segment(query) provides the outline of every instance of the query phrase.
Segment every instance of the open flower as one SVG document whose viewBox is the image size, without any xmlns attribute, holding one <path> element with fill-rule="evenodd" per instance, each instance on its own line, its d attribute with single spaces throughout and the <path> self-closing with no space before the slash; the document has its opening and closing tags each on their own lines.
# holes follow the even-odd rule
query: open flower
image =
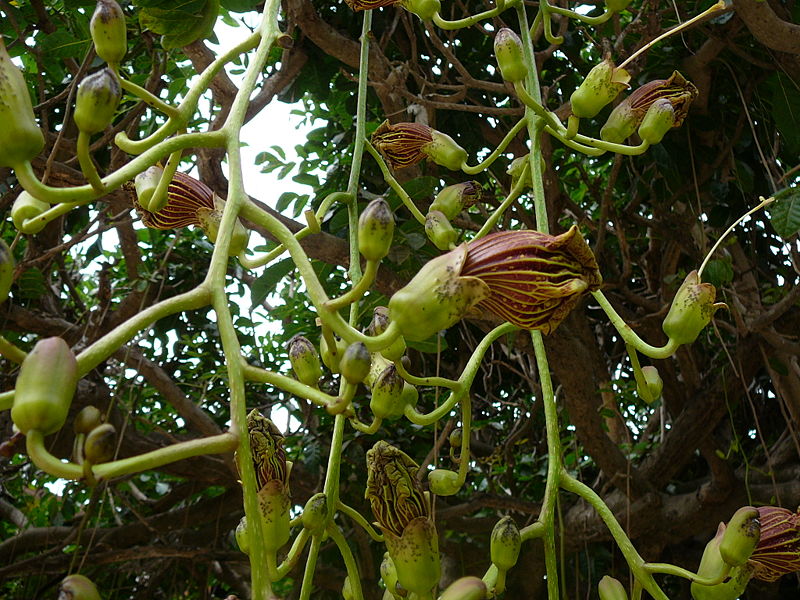
<svg viewBox="0 0 800 600">
<path fill-rule="evenodd" d="M 760 539 L 749 560 L 756 567 L 753 574 L 754 578 L 764 581 L 772 582 L 784 575 L 800 571 L 800 510 L 796 513 L 780 507 L 765 506 L 758 508 L 761 531 Z"/>
<path fill-rule="evenodd" d="M 205 212 L 213 212 L 215 208 L 214 193 L 210 188 L 200 181 L 188 175 L 177 172 L 173 177 L 168 187 L 168 202 L 161 210 L 154 212 L 147 210 L 134 197 L 133 205 L 145 226 L 155 229 L 174 229 L 193 225 L 202 226 L 201 215 Z"/>
<path fill-rule="evenodd" d="M 589 247 L 574 225 L 569 231 L 557 236 L 527 230 L 494 233 L 459 247 L 428 262 L 407 285 L 392 296 L 389 303 L 390 317 L 407 340 L 419 341 L 453 325 L 477 305 L 524 329 L 537 329 L 546 334 L 551 333 L 576 305 L 583 293 L 599 289 L 602 280 L 597 263 Z"/>
<path fill-rule="evenodd" d="M 368 476 L 365 496 L 369 501 L 378 524 L 384 533 L 386 546 L 397 573 L 397 580 L 402 588 L 418 594 L 428 594 L 438 583 L 441 572 L 439 558 L 437 533 L 430 515 L 430 504 L 416 477 L 419 467 L 413 460 L 400 450 L 383 441 L 379 441 L 367 453 L 367 466 Z"/>
<path fill-rule="evenodd" d="M 601 138 L 607 141 L 618 143 L 623 141 L 637 130 L 651 106 L 658 100 L 668 100 L 673 110 L 672 128 L 679 127 L 683 122 L 688 114 L 689 107 L 698 94 L 696 86 L 682 76 L 677 70 L 668 79 L 650 81 L 635 90 L 612 111 L 606 123 L 601 130 Z"/>
<path fill-rule="evenodd" d="M 374 131 L 371 137 L 371 142 L 384 157 L 394 169 L 409 167 L 427 158 L 452 170 L 459 170 L 467 157 L 466 151 L 454 141 L 451 137 L 428 126 L 417 123 L 403 123 L 391 124 L 387 119 Z"/>
</svg>

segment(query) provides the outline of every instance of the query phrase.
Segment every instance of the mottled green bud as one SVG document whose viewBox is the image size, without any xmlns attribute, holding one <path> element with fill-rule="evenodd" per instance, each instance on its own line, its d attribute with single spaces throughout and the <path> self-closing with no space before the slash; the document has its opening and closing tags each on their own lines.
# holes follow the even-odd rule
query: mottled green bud
<svg viewBox="0 0 800 600">
<path fill-rule="evenodd" d="M 83 575 L 77 574 L 67 576 L 62 581 L 59 588 L 59 595 L 57 600 L 102 600 L 95 585 L 90 579 Z"/>
<path fill-rule="evenodd" d="M 371 389 L 372 393 L 370 401 L 370 409 L 375 417 L 386 419 L 395 419 L 401 417 L 405 408 L 403 401 L 403 393 L 405 382 L 398 373 L 394 365 L 390 365 L 379 374 L 375 380 Z"/>
<path fill-rule="evenodd" d="M 372 261 L 379 261 L 387 255 L 391 247 L 395 223 L 393 214 L 387 202 L 381 198 L 377 198 L 369 203 L 360 216 L 358 228 L 358 242 L 359 250 L 366 259 Z"/>
<path fill-rule="evenodd" d="M 329 347 L 326 336 L 322 335 L 320 342 L 320 351 L 323 364 L 333 373 L 339 373 L 341 359 L 348 345 L 347 342 L 337 337 L 334 340 L 335 343 L 333 347 Z"/>
<path fill-rule="evenodd" d="M 42 230 L 47 223 L 44 219 L 36 219 L 50 208 L 50 204 L 35 198 L 31 194 L 24 190 L 22 190 L 13 203 L 11 210 L 11 217 L 15 227 L 19 232 L 29 234 L 35 234 Z"/>
<path fill-rule="evenodd" d="M 445 215 L 439 211 L 431 211 L 426 215 L 425 226 L 425 232 L 428 237 L 439 250 L 448 251 L 454 246 L 458 236 L 458 232 L 454 229 Z"/>
<path fill-rule="evenodd" d="M 697 572 L 701 577 L 717 579 L 722 577 L 729 568 L 729 573 L 724 582 L 711 586 L 704 586 L 697 583 L 692 583 L 690 589 L 693 600 L 736 600 L 745 590 L 753 574 L 754 566 L 749 564 L 731 569 L 727 563 L 722 559 L 719 548 L 726 526 L 721 522 L 715 536 L 706 546 Z"/>
<path fill-rule="evenodd" d="M 98 0 L 96 7 L 90 21 L 90 31 L 97 55 L 111 65 L 117 65 L 125 56 L 127 49 L 127 33 L 125 17 L 120 5 L 114 0 Z"/>
<path fill-rule="evenodd" d="M 503 79 L 511 83 L 523 83 L 528 73 L 528 69 L 525 59 L 522 43 L 519 37 L 513 30 L 504 27 L 498 30 L 494 40 L 494 50 L 497 63 Z"/>
<path fill-rule="evenodd" d="M 720 555 L 725 562 L 734 567 L 744 565 L 750 557 L 759 542 L 760 532 L 759 513 L 757 509 L 751 506 L 746 506 L 737 510 L 728 523 L 719 544 Z"/>
<path fill-rule="evenodd" d="M 661 395 L 663 388 L 663 381 L 656 367 L 649 365 L 641 368 L 644 381 L 644 386 L 640 386 L 637 381 L 637 393 L 642 400 L 649 404 L 656 401 Z"/>
<path fill-rule="evenodd" d="M 35 119 L 30 95 L 22 72 L 12 61 L 0 35 L 0 125 L 0 167 L 8 167 L 17 168 L 20 164 L 33 159 L 44 148 L 44 136 Z"/>
<path fill-rule="evenodd" d="M 450 434 L 448 440 L 451 447 L 459 450 L 463 441 L 463 430 L 460 428 L 455 428 Z"/>
<path fill-rule="evenodd" d="M 164 172 L 163 168 L 157 165 L 153 165 L 144 171 L 136 175 L 134 181 L 135 191 L 138 203 L 145 209 L 151 212 L 157 212 L 164 208 L 169 198 L 168 194 L 165 193 L 158 206 L 151 204 L 151 200 Z"/>
<path fill-rule="evenodd" d="M 109 423 L 103 423 L 91 430 L 87 435 L 84 445 L 84 456 L 87 461 L 93 464 L 98 464 L 107 462 L 113 459 L 116 448 L 116 431 L 113 425 Z"/>
<path fill-rule="evenodd" d="M 610 58 L 606 58 L 591 70 L 579 87 L 573 92 L 570 99 L 572 114 L 580 118 L 591 118 L 597 115 L 603 108 L 614 100 L 620 92 L 629 87 L 630 75 L 625 69 L 617 68 Z"/>
<path fill-rule="evenodd" d="M 240 551 L 246 554 L 249 554 L 249 541 L 247 529 L 247 521 L 244 515 L 240 520 L 235 530 L 235 538 Z"/>
<path fill-rule="evenodd" d="M 424 152 L 434 162 L 451 170 L 459 171 L 466 162 L 468 155 L 466 151 L 448 135 L 432 129 L 431 133 L 432 137 L 432 143 L 425 147 Z"/>
<path fill-rule="evenodd" d="M 442 330 L 448 328 L 464 317 L 469 309 L 489 295 L 488 286 L 478 278 L 459 276 L 466 258 L 467 248 L 464 244 L 452 251 L 435 258 L 424 265 L 406 286 L 394 293 L 389 302 L 389 313 L 391 321 L 395 322 L 404 337 L 410 341 L 422 341 Z"/>
<path fill-rule="evenodd" d="M 319 356 L 315 347 L 308 339 L 301 335 L 296 335 L 289 340 L 289 345 L 288 352 L 290 361 L 296 377 L 301 383 L 316 388 L 322 374 L 322 370 Z"/>
<path fill-rule="evenodd" d="M 349 345 L 343 354 L 339 366 L 343 377 L 350 383 L 354 385 L 363 382 L 369 373 L 371 362 L 371 356 L 364 343 L 358 342 Z"/>
<path fill-rule="evenodd" d="M 639 136 L 643 141 L 653 145 L 660 143 L 666 133 L 673 127 L 675 119 L 675 113 L 671 103 L 668 99 L 659 99 L 652 104 L 648 110 L 638 129 Z"/>
<path fill-rule="evenodd" d="M 467 576 L 456 580 L 439 595 L 438 600 L 484 600 L 487 596 L 488 591 L 485 583 L 480 578 L 473 576 Z"/>
<path fill-rule="evenodd" d="M 367 330 L 367 334 L 371 336 L 375 336 L 379 335 L 385 331 L 389 324 L 389 311 L 387 307 L 383 306 L 379 306 L 374 308 L 373 318 Z M 381 350 L 380 354 L 387 359 L 391 361 L 399 360 L 404 354 L 406 350 L 405 340 L 401 337 L 399 337 L 387 347 Z"/>
<path fill-rule="evenodd" d="M 606 575 L 600 581 L 598 585 L 598 592 L 600 600 L 628 600 L 628 595 L 622 583 L 616 579 Z"/>
<path fill-rule="evenodd" d="M 468 181 L 445 187 L 437 194 L 429 209 L 431 211 L 439 211 L 444 214 L 446 218 L 451 220 L 455 218 L 464 210 L 480 201 L 482 197 L 482 188 L 479 182 L 475 181 Z"/>
<path fill-rule="evenodd" d="M 451 496 L 457 493 L 461 486 L 458 473 L 454 471 L 446 469 L 436 469 L 428 473 L 429 488 L 432 493 L 439 496 Z"/>
<path fill-rule="evenodd" d="M 303 510 L 301 519 L 304 528 L 308 529 L 313 533 L 322 531 L 327 523 L 328 508 L 327 505 L 327 496 L 323 493 L 318 493 L 310 497 Z"/>
<path fill-rule="evenodd" d="M 384 555 L 380 568 L 381 579 L 386 587 L 387 593 L 390 593 L 393 598 L 399 598 L 398 589 L 397 570 L 391 557 L 387 551 Z"/>
<path fill-rule="evenodd" d="M 513 518 L 509 516 L 500 519 L 493 529 L 490 540 L 490 551 L 492 563 L 501 571 L 506 571 L 512 568 L 517 562 L 521 548 L 522 541 L 519 530 Z"/>
<path fill-rule="evenodd" d="M 723 303 L 715 303 L 716 289 L 711 283 L 702 283 L 696 270 L 689 273 L 673 299 L 670 309 L 662 325 L 662 329 L 671 340 L 680 344 L 692 344 L 709 322 L 718 309 L 728 307 Z"/>
<path fill-rule="evenodd" d="M 90 135 L 102 131 L 111 124 L 116 112 L 122 93 L 120 82 L 115 72 L 109 68 L 105 68 L 84 78 L 78 86 L 73 117 L 78 129 L 82 132 Z"/>
</svg>

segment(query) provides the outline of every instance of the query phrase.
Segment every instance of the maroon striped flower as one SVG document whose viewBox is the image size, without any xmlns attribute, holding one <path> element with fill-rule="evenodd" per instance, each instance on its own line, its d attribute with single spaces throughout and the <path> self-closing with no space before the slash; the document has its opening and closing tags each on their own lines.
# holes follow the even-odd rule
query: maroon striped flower
<svg viewBox="0 0 800 600">
<path fill-rule="evenodd" d="M 800 510 L 796 513 L 780 507 L 765 506 L 758 508 L 761 531 L 760 539 L 749 560 L 755 567 L 753 577 L 763 581 L 772 582 L 784 575 L 800 571 Z"/>
<path fill-rule="evenodd" d="M 147 210 L 134 197 L 133 205 L 145 226 L 156 229 L 175 229 L 191 225 L 202 226 L 204 217 L 215 211 L 214 193 L 210 188 L 198 180 L 188 175 L 177 172 L 168 186 L 168 200 L 166 204 L 161 210 L 154 212 Z"/>
<path fill-rule="evenodd" d="M 353 10 L 357 12 L 360 11 L 375 9 L 390 6 L 401 3 L 401 0 L 345 0 L 346 4 Z"/>
<path fill-rule="evenodd" d="M 523 329 L 540 330 L 546 334 L 552 332 L 575 306 L 584 292 L 598 290 L 602 280 L 595 257 L 575 226 L 568 231 L 556 236 L 528 230 L 495 233 L 461 246 L 428 262 L 406 286 L 396 292 L 389 301 L 390 319 L 408 341 L 421 341 L 459 321 L 476 305 Z"/>
<path fill-rule="evenodd" d="M 427 158 L 452 170 L 459 170 L 466 160 L 467 152 L 449 136 L 425 125 L 407 122 L 392 124 L 387 119 L 371 135 L 371 142 L 389 163 L 394 170 L 411 166 Z"/>
<path fill-rule="evenodd" d="M 478 305 L 523 329 L 537 329 L 547 334 L 553 331 L 575 306 L 584 292 L 598 290 L 603 279 L 593 253 L 575 226 L 565 233 L 555 236 L 529 230 L 493 233 L 468 244 L 466 260 L 461 271 L 461 276 L 478 278 L 488 286 L 489 294 Z"/>
</svg>

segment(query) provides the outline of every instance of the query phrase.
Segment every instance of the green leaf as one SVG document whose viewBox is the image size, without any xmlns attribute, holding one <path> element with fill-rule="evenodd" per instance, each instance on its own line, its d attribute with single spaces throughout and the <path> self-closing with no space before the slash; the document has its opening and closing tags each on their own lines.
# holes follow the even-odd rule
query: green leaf
<svg viewBox="0 0 800 600">
<path fill-rule="evenodd" d="M 800 230 L 800 188 L 787 188 L 778 192 L 774 195 L 775 201 L 769 208 L 770 219 L 775 230 L 782 238 L 788 239 Z"/>
<path fill-rule="evenodd" d="M 294 263 L 290 258 L 286 258 L 268 267 L 264 271 L 251 285 L 251 297 L 253 306 L 255 307 L 261 304 L 270 293 L 274 292 L 280 280 L 294 269 Z"/>
<path fill-rule="evenodd" d="M 219 0 L 184 0 L 177 2 L 166 0 L 135 0 L 135 4 L 140 7 L 139 20 L 142 27 L 162 36 L 162 46 L 166 49 L 170 49 L 185 46 L 199 39 L 207 37 L 213 33 L 213 27 L 219 13 L 220 4 Z"/>
<path fill-rule="evenodd" d="M 246 12 L 253 10 L 256 5 L 258 5 L 260 0 L 222 0 L 221 4 L 226 9 L 230 11 L 239 13 Z"/>
<path fill-rule="evenodd" d="M 776 127 L 787 150 L 796 156 L 800 154 L 800 96 L 797 92 L 795 83 L 788 77 L 781 73 L 777 73 L 769 79 L 773 94 L 772 103 L 772 113 Z"/>
<path fill-rule="evenodd" d="M 426 340 L 415 342 L 407 342 L 408 346 L 418 351 L 423 353 L 436 354 L 437 352 L 446 350 L 448 347 L 445 337 L 437 335 L 432 336 Z"/>
<path fill-rule="evenodd" d="M 729 260 L 720 259 L 722 260 L 712 260 L 707 263 L 702 278 L 718 288 L 722 286 L 730 283 L 733 279 L 734 274 L 732 266 Z"/>
</svg>

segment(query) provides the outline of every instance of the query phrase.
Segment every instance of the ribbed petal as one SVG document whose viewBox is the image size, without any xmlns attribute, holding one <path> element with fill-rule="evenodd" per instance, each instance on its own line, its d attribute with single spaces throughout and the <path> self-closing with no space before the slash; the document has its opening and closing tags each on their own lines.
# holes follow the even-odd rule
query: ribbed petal
<svg viewBox="0 0 800 600">
<path fill-rule="evenodd" d="M 380 8 L 400 3 L 401 0 L 345 0 L 348 6 L 353 10 L 357 12 L 360 11 Z"/>
<path fill-rule="evenodd" d="M 210 188 L 198 180 L 183 173 L 176 173 L 168 187 L 168 200 L 163 209 L 157 212 L 151 212 L 143 208 L 134 197 L 133 205 L 145 225 L 150 228 L 159 229 L 172 229 L 201 224 L 198 214 L 199 209 L 214 210 L 213 192 Z"/>
<path fill-rule="evenodd" d="M 481 307 L 524 329 L 539 329 L 546 333 L 552 332 L 574 307 L 584 292 L 598 289 L 602 281 L 596 261 L 590 249 L 575 227 L 557 237 L 534 231 L 496 232 L 468 244 L 467 259 L 460 275 L 480 278 L 488 287 L 491 295 L 479 303 Z"/>
<path fill-rule="evenodd" d="M 641 122 L 650 107 L 658 99 L 668 99 L 674 110 L 674 120 L 673 127 L 679 127 L 687 116 L 689 107 L 698 94 L 698 89 L 675 70 L 667 80 L 654 80 L 646 83 L 637 89 L 623 102 L 629 104 L 636 116 L 637 122 Z"/>
<path fill-rule="evenodd" d="M 766 506 L 758 508 L 761 527 L 761 536 L 759 542 L 750 558 L 751 563 L 755 565 L 754 577 L 759 580 L 772 582 L 784 575 L 800 571 L 800 513 L 795 513 L 783 508 Z"/>
<path fill-rule="evenodd" d="M 432 131 L 430 127 L 415 123 L 400 123 L 392 125 L 387 120 L 382 123 L 371 136 L 371 142 L 390 164 L 393 169 L 398 169 L 414 165 L 424 159 L 426 155 L 423 151 L 424 147 L 433 141 Z"/>
</svg>

